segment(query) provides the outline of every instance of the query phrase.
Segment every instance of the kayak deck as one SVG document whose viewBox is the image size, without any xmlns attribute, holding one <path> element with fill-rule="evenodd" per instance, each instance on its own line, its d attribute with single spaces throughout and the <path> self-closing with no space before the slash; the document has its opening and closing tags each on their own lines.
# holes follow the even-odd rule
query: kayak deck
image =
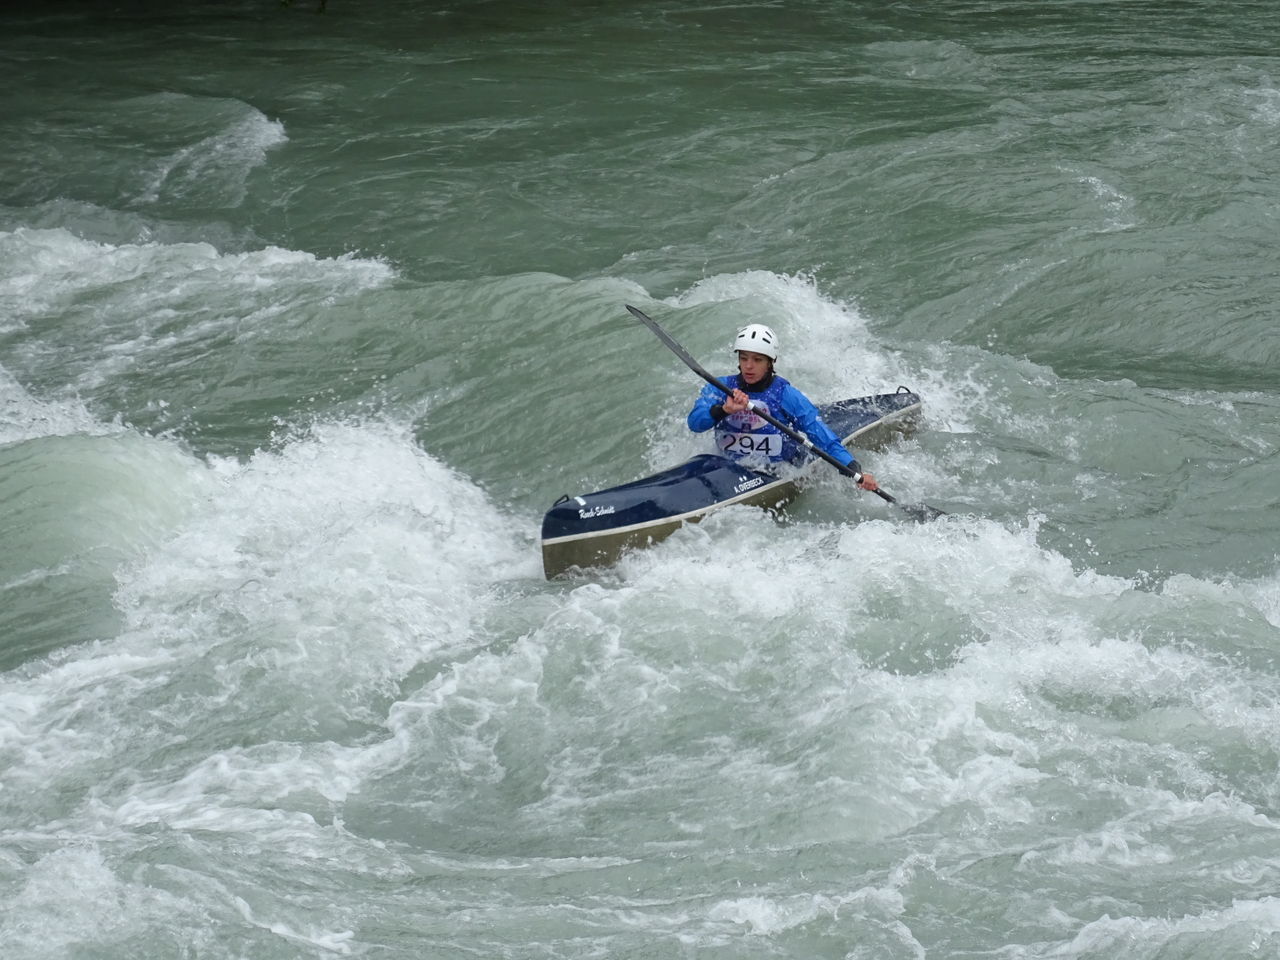
<svg viewBox="0 0 1280 960">
<path fill-rule="evenodd" d="M 628 548 L 644 546 L 664 539 L 686 522 L 695 522 L 713 510 L 736 504 L 773 508 L 782 506 L 798 493 L 797 483 L 818 460 L 814 458 L 787 477 L 756 471 L 716 454 L 704 454 L 651 476 L 591 493 L 563 497 L 544 515 L 541 533 L 544 572 L 548 580 L 573 569 L 611 564 Z M 823 420 L 848 448 L 872 449 L 913 431 L 922 406 L 920 396 L 901 386 L 895 393 L 856 398 L 817 406 Z"/>
</svg>

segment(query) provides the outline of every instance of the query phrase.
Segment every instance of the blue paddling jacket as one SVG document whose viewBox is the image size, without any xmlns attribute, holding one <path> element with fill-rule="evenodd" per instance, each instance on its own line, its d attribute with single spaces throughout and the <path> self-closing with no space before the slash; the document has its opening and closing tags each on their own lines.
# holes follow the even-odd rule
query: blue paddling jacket
<svg viewBox="0 0 1280 960">
<path fill-rule="evenodd" d="M 717 446 L 722 454 L 736 461 L 748 459 L 773 462 L 798 462 L 801 450 L 794 441 L 749 409 L 736 414 L 726 415 L 721 404 L 725 395 L 710 383 L 702 389 L 686 419 L 691 432 L 701 433 L 714 427 Z M 771 372 L 756 385 L 747 385 L 738 373 L 718 379 L 729 389 L 742 389 L 754 404 L 762 406 L 771 416 L 807 437 L 814 445 L 842 464 L 859 471 L 857 462 L 822 420 L 815 406 L 784 378 Z"/>
</svg>

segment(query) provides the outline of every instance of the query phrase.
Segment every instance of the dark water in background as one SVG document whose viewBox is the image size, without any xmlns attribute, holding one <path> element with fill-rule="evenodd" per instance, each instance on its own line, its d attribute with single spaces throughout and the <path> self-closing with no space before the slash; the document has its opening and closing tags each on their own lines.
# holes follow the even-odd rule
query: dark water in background
<svg viewBox="0 0 1280 960">
<path fill-rule="evenodd" d="M 0 938 L 9 957 L 432 957 L 1271 958 L 1280 946 L 1280 669 L 1277 264 L 1280 9 L 1266 3 L 352 3 L 237 3 L 27 4 L 0 19 L 0 623 Z M 703 449 L 681 423 L 699 383 L 622 309 L 628 301 L 652 313 L 708 367 L 728 370 L 731 333 L 746 320 L 771 323 L 784 341 L 782 371 L 817 401 L 913 386 L 929 417 L 914 439 L 862 458 L 890 492 L 955 514 L 920 527 L 827 476 L 783 519 L 733 510 L 591 578 L 544 583 L 535 534 L 555 497 L 632 479 Z"/>
</svg>

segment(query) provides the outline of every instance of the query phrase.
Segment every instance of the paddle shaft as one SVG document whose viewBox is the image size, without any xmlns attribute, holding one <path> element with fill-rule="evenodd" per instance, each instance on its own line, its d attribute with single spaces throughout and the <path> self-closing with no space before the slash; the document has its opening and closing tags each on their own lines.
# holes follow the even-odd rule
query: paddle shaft
<svg viewBox="0 0 1280 960">
<path fill-rule="evenodd" d="M 634 306 L 626 305 L 626 309 L 644 324 L 695 373 L 725 394 L 730 395 L 732 390 L 708 372 L 675 340 L 654 320 Z M 833 466 L 843 474 L 859 482 L 863 479 L 861 473 L 843 464 L 812 443 L 807 437 L 778 420 L 752 403 L 751 410 L 767 422 L 810 451 Z M 878 488 L 872 491 L 889 503 L 897 503 L 896 499 Z"/>
</svg>

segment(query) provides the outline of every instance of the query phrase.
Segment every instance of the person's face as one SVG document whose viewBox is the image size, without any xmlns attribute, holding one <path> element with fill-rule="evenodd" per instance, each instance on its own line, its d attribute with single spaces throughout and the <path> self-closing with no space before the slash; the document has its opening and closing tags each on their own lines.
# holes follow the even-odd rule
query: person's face
<svg viewBox="0 0 1280 960">
<path fill-rule="evenodd" d="M 739 371 L 746 382 L 753 385 L 758 382 L 767 374 L 770 362 L 769 358 L 761 354 L 748 351 L 738 351 Z"/>
</svg>

